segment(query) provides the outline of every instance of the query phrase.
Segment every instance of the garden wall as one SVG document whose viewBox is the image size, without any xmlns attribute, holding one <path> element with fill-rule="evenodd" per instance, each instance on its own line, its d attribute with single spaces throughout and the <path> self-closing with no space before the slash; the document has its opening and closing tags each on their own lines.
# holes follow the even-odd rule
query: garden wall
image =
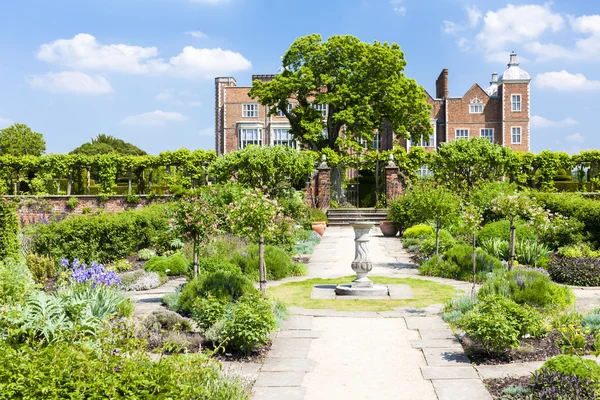
<svg viewBox="0 0 600 400">
<path fill-rule="evenodd" d="M 72 214 L 97 213 L 100 209 L 104 212 L 113 213 L 120 211 L 145 207 L 151 203 L 169 201 L 172 196 L 147 196 L 141 195 L 133 198 L 138 200 L 132 201 L 131 197 L 125 196 L 111 196 L 107 198 L 101 198 L 97 196 L 3 196 L 4 198 L 13 200 L 18 202 L 17 214 L 22 225 L 41 222 L 46 222 L 54 220 L 61 220 Z M 77 203 L 73 209 L 67 207 L 67 202 L 73 198 L 77 199 Z"/>
</svg>

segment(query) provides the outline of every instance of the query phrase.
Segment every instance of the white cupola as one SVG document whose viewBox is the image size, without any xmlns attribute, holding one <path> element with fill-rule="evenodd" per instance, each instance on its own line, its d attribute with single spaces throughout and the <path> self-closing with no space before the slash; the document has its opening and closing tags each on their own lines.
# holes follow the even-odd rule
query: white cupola
<svg viewBox="0 0 600 400">
<path fill-rule="evenodd" d="M 530 81 L 530 75 L 525 71 L 519 67 L 519 63 L 517 60 L 517 54 L 513 51 L 510 55 L 510 62 L 506 65 L 508 65 L 508 69 L 498 78 L 500 83 L 504 82 L 517 81 Z"/>
</svg>

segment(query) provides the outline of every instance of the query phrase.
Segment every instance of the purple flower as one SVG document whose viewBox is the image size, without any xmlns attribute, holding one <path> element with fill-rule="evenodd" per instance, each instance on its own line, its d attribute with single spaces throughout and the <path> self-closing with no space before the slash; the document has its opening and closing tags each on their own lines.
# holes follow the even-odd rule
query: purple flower
<svg viewBox="0 0 600 400">
<path fill-rule="evenodd" d="M 84 263 L 80 264 L 79 259 L 74 259 L 72 264 L 70 266 L 68 260 L 63 258 L 61 262 L 62 266 L 71 268 L 71 276 L 74 281 L 78 283 L 91 283 L 92 288 L 97 285 L 114 286 L 122 284 L 115 271 L 106 271 L 103 265 L 98 263 L 97 261 L 93 261 L 89 267 Z"/>
</svg>

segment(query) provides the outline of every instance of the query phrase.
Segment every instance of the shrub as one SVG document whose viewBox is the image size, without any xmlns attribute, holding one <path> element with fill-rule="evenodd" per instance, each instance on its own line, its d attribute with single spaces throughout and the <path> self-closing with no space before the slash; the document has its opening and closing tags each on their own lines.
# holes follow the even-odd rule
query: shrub
<svg viewBox="0 0 600 400">
<path fill-rule="evenodd" d="M 223 234 L 217 237 L 203 248 L 203 257 L 223 260 L 226 261 L 230 261 L 233 254 L 247 247 L 247 243 L 244 239 L 228 234 Z"/>
<path fill-rule="evenodd" d="M 20 303 L 34 288 L 34 281 L 31 273 L 25 264 L 9 259 L 4 262 L 0 261 L 0 304 L 13 304 Z"/>
<path fill-rule="evenodd" d="M 71 197 L 66 201 L 65 205 L 68 210 L 73 210 L 78 206 L 79 202 L 78 198 L 74 197 Z"/>
<path fill-rule="evenodd" d="M 63 257 L 70 259 L 78 258 L 83 261 L 90 262 L 94 260 L 105 263 L 129 256 L 142 249 L 150 247 L 161 249 L 167 248 L 167 243 L 172 237 L 168 229 L 168 218 L 164 211 L 164 206 L 154 205 L 139 210 L 125 211 L 113 214 L 105 213 L 93 216 L 87 215 L 71 216 L 59 222 L 51 222 L 47 224 L 38 224 L 32 227 L 33 247 L 33 252 L 47 255 L 58 261 Z"/>
<path fill-rule="evenodd" d="M 130 270 L 132 266 L 128 260 L 124 259 L 119 259 L 110 264 L 107 268 L 107 269 L 112 270 L 116 272 L 123 272 L 128 271 Z"/>
<path fill-rule="evenodd" d="M 439 252 L 443 253 L 453 247 L 457 243 L 452 236 L 447 230 L 441 229 L 439 239 Z M 420 247 L 421 251 L 426 255 L 430 256 L 435 253 L 435 246 L 436 242 L 435 232 L 426 239 L 421 242 Z"/>
<path fill-rule="evenodd" d="M 546 258 L 546 259 L 550 256 L 551 252 L 546 246 L 535 241 L 518 240 L 515 244 L 515 248 L 516 258 L 519 263 L 531 266 L 537 265 L 540 260 Z"/>
<path fill-rule="evenodd" d="M 240 268 L 232 261 L 227 261 L 217 258 L 201 258 L 197 261 L 199 266 L 198 269 L 200 274 L 211 273 L 219 271 L 236 272 L 241 272 Z"/>
<path fill-rule="evenodd" d="M 553 400 L 593 400 L 597 399 L 596 392 L 596 385 L 591 381 L 587 379 L 583 379 L 575 375 L 564 374 L 556 371 L 549 371 L 546 367 L 536 371 L 532 374 L 531 387 L 535 395 L 534 399 Z"/>
<path fill-rule="evenodd" d="M 189 271 L 190 263 L 188 259 L 181 253 L 176 253 L 168 257 L 160 256 L 155 256 L 145 263 L 144 269 L 149 272 L 156 272 L 163 276 L 166 275 L 170 276 L 185 275 Z"/>
<path fill-rule="evenodd" d="M 487 280 L 480 290 L 478 295 L 480 299 L 484 298 L 491 295 L 499 295 L 504 296 L 520 304 L 525 304 L 536 307 L 547 308 L 551 308 L 562 310 L 574 303 L 574 293 L 567 287 L 559 285 L 551 281 L 547 274 L 532 270 L 521 268 L 514 269 L 497 275 Z"/>
<path fill-rule="evenodd" d="M 328 222 L 327 214 L 322 210 L 317 208 L 311 208 L 309 211 L 309 218 L 310 222 L 322 221 L 326 223 Z"/>
<path fill-rule="evenodd" d="M 269 334 L 276 328 L 276 323 L 275 316 L 272 310 L 272 305 L 270 301 L 257 292 L 245 294 L 232 306 L 225 317 L 225 324 L 223 330 L 223 336 L 229 339 L 226 347 L 248 354 L 254 351 L 260 346 L 266 344 L 269 338 Z"/>
<path fill-rule="evenodd" d="M 600 258 L 600 250 L 593 250 L 588 243 L 582 242 L 584 243 L 578 243 L 574 245 L 561 247 L 558 249 L 557 254 L 562 257 L 573 258 Z"/>
<path fill-rule="evenodd" d="M 553 255 L 547 269 L 554 281 L 565 284 L 580 286 L 600 286 L 600 258 L 568 257 L 555 256 Z"/>
<path fill-rule="evenodd" d="M 279 280 L 291 276 L 293 268 L 293 262 L 291 257 L 284 251 L 274 246 L 266 245 L 264 253 L 268 280 Z M 251 245 L 244 251 L 239 252 L 234 255 L 234 261 L 245 275 L 256 281 L 258 280 L 259 266 L 259 247 L 256 245 Z"/>
<path fill-rule="evenodd" d="M 473 247 L 466 245 L 456 245 L 446 252 L 441 258 L 432 257 L 429 261 L 425 262 L 420 268 L 420 272 L 426 275 L 436 276 L 453 279 L 465 280 L 467 281 L 472 280 L 473 268 Z M 500 261 L 480 249 L 476 249 L 476 263 L 477 279 L 481 281 L 484 275 L 495 270 L 502 269 L 502 265 Z"/>
<path fill-rule="evenodd" d="M 486 252 L 491 255 L 500 260 L 508 260 L 509 245 L 509 241 L 507 240 L 495 237 L 492 237 L 487 239 L 483 239 L 479 241 L 479 247 Z"/>
<path fill-rule="evenodd" d="M 192 326 L 189 320 L 174 312 L 168 311 L 154 311 L 149 314 L 141 321 L 140 326 L 149 329 L 156 326 L 161 330 L 169 331 L 188 332 L 192 332 Z"/>
<path fill-rule="evenodd" d="M 597 309 L 592 312 L 584 316 L 583 317 L 581 322 L 584 328 L 589 328 L 591 332 L 596 332 L 600 330 L 600 309 Z"/>
<path fill-rule="evenodd" d="M 485 225 L 477 234 L 477 240 L 480 242 L 494 238 L 508 240 L 510 235 L 510 222 L 507 220 L 499 220 L 501 221 L 492 222 Z M 536 235 L 534 231 L 530 226 L 526 225 L 522 222 L 517 220 L 515 222 L 517 240 L 536 240 Z"/>
<path fill-rule="evenodd" d="M 150 350 L 162 348 L 170 353 L 175 353 L 185 351 L 198 351 L 201 347 L 201 336 L 192 332 L 192 325 L 189 320 L 172 311 L 154 311 L 141 320 L 136 330 L 136 337 L 146 340 Z"/>
<path fill-rule="evenodd" d="M 57 272 L 54 260 L 49 257 L 45 256 L 41 256 L 34 253 L 31 253 L 26 256 L 26 262 L 27 266 L 31 272 L 34 280 L 36 281 L 36 283 L 44 284 L 50 279 L 54 278 Z"/>
<path fill-rule="evenodd" d="M 186 284 L 179 298 L 179 305 L 182 312 L 186 315 L 190 315 L 193 310 L 193 305 L 197 298 L 203 298 L 211 295 L 216 298 L 228 301 L 237 299 L 247 293 L 256 291 L 252 282 L 246 277 L 238 273 L 234 273 L 221 271 L 202 275 Z"/>
<path fill-rule="evenodd" d="M 179 286 L 174 292 L 168 293 L 163 296 L 162 301 L 162 302 L 168 309 L 178 313 L 181 312 L 181 307 L 179 304 L 180 299 L 182 291 L 182 290 Z"/>
<path fill-rule="evenodd" d="M 476 298 L 474 302 L 471 296 L 464 296 L 457 299 L 450 300 L 445 306 L 443 310 L 442 318 L 447 322 L 451 323 L 455 323 L 465 314 L 471 311 L 474 307 L 476 303 Z"/>
<path fill-rule="evenodd" d="M 156 256 L 156 252 L 154 250 L 145 248 L 147 249 L 141 249 L 138 254 L 138 260 L 144 261 L 148 261 L 149 260 L 153 257 Z"/>
<path fill-rule="evenodd" d="M 166 283 L 167 278 L 161 277 L 157 272 L 147 272 L 143 270 L 138 270 L 129 272 L 119 275 L 121 282 L 121 289 L 128 291 L 138 291 L 154 289 Z"/>
<path fill-rule="evenodd" d="M 464 330 L 468 336 L 482 345 L 484 349 L 490 353 L 503 353 L 519 345 L 519 336 L 527 334 L 538 336 L 542 333 L 542 318 L 535 310 L 529 307 L 520 305 L 502 296 L 491 296 L 479 302 L 472 311 L 464 315 L 456 324 Z"/>
<path fill-rule="evenodd" d="M 575 355 L 558 355 L 548 360 L 543 364 L 542 369 L 545 369 L 551 372 L 558 372 L 567 375 L 573 375 L 583 379 L 587 379 L 594 383 L 596 388 L 600 383 L 600 365 L 597 364 L 595 360 L 587 360 Z"/>
<path fill-rule="evenodd" d="M 394 200 L 393 200 L 389 206 L 390 209 L 388 215 L 389 220 L 395 222 L 401 231 L 407 227 L 414 225 L 418 219 L 417 217 L 418 213 L 418 209 L 413 204 L 412 198 L 405 193 Z"/>
<path fill-rule="evenodd" d="M 225 313 L 228 302 L 221 298 L 216 298 L 212 296 L 209 296 L 205 298 L 198 298 L 194 301 L 192 311 L 192 317 L 202 329 L 208 329 L 218 321 L 222 319 Z"/>
<path fill-rule="evenodd" d="M 19 246 L 18 235 L 19 225 L 16 212 L 16 204 L 8 200 L 0 199 L 0 261 L 9 257 L 17 257 L 19 253 Z M 39 252 L 40 254 L 44 254 L 43 252 Z"/>
<path fill-rule="evenodd" d="M 434 233 L 434 229 L 430 226 L 426 225 L 416 225 L 406 229 L 401 236 L 405 239 L 426 239 Z"/>
<path fill-rule="evenodd" d="M 574 245 L 588 241 L 591 238 L 582 221 L 572 217 L 567 219 L 563 218 L 554 218 L 552 221 L 552 227 L 540 234 L 540 241 L 544 244 L 552 249 L 557 249 L 565 246 Z"/>
</svg>

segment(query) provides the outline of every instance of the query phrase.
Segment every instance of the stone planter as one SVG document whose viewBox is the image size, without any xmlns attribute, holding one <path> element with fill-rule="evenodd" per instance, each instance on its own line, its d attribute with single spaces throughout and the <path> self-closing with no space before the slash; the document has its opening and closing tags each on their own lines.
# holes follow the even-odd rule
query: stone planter
<svg viewBox="0 0 600 400">
<path fill-rule="evenodd" d="M 385 220 L 380 223 L 379 227 L 383 235 L 387 237 L 393 237 L 397 235 L 399 230 L 397 226 L 396 226 L 394 222 L 387 220 Z"/>
<path fill-rule="evenodd" d="M 322 221 L 314 221 L 316 222 L 312 222 L 312 230 L 316 232 L 319 236 L 323 236 L 324 233 L 326 228 L 326 222 Z"/>
</svg>

